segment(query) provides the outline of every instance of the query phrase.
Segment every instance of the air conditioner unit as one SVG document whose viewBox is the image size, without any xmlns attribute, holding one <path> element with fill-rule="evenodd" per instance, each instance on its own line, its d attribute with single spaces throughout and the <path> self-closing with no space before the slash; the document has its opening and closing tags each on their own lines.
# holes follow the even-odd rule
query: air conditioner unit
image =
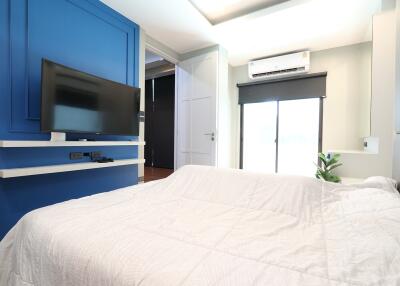
<svg viewBox="0 0 400 286">
<path fill-rule="evenodd" d="M 274 57 L 251 61 L 248 63 L 248 67 L 249 77 L 252 79 L 273 78 L 277 78 L 291 76 L 301 74 L 308 73 L 310 69 L 310 51 L 305 51 Z"/>
</svg>

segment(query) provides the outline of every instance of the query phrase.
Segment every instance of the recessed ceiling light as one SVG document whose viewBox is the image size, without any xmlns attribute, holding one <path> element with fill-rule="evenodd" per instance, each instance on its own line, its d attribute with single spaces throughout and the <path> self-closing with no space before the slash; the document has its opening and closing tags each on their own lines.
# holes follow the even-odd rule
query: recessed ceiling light
<svg viewBox="0 0 400 286">
<path fill-rule="evenodd" d="M 290 0 L 189 0 L 199 12 L 205 16 L 211 24 L 215 25 L 250 13 L 289 1 Z"/>
</svg>

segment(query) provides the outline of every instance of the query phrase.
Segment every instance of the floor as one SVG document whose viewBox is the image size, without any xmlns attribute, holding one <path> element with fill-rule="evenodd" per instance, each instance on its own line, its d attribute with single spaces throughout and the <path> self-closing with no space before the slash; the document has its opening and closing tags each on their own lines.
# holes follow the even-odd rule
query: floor
<svg viewBox="0 0 400 286">
<path fill-rule="evenodd" d="M 147 182 L 160 179 L 167 177 L 175 171 L 172 169 L 159 168 L 149 167 L 145 167 L 144 170 L 144 182 Z"/>
</svg>

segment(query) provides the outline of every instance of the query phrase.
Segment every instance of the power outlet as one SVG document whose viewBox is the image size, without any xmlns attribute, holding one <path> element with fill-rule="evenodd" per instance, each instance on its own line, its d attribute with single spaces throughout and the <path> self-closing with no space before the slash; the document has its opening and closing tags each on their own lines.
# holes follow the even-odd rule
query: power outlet
<svg viewBox="0 0 400 286">
<path fill-rule="evenodd" d="M 71 152 L 70 155 L 70 160 L 79 160 L 83 158 L 83 153 L 81 152 Z"/>
<path fill-rule="evenodd" d="M 102 153 L 99 151 L 93 151 L 95 152 L 90 152 L 90 157 L 92 161 L 98 160 L 102 157 Z"/>
</svg>

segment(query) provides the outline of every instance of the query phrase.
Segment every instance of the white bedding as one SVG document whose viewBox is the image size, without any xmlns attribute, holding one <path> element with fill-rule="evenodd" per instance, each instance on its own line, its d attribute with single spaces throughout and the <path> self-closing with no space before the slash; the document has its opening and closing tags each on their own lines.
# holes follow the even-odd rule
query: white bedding
<svg viewBox="0 0 400 286">
<path fill-rule="evenodd" d="M 392 186 L 372 182 L 350 186 L 326 183 L 312 178 L 254 174 L 236 170 L 218 170 L 210 167 L 188 166 L 179 170 L 167 179 L 59 204 L 34 211 L 24 216 L 0 243 L 0 286 L 14 286 L 143 285 L 230 285 L 234 286 L 255 285 L 279 286 L 302 285 L 307 286 L 388 285 L 400 285 L 400 196 Z"/>
</svg>

